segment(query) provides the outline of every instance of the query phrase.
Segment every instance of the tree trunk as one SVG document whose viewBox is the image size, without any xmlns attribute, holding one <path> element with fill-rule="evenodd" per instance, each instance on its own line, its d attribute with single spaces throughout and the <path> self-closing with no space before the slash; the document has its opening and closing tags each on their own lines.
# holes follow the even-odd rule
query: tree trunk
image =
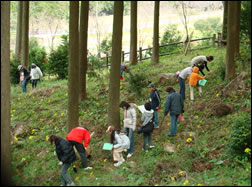
<svg viewBox="0 0 252 187">
<path fill-rule="evenodd" d="M 79 54 L 80 58 L 79 60 L 80 64 L 80 101 L 84 100 L 87 96 L 86 89 L 86 82 L 87 64 L 87 54 L 88 36 L 88 27 L 89 9 L 89 1 L 82 1 L 81 4 L 80 26 L 80 34 L 79 32 L 80 40 L 80 50 Z"/>
<path fill-rule="evenodd" d="M 28 69 L 29 61 L 29 1 L 23 1 L 23 8 L 22 25 L 22 36 L 21 43 L 22 41 L 21 48 L 21 64 Z"/>
<path fill-rule="evenodd" d="M 10 89 L 10 1 L 1 1 L 1 184 L 8 186 L 14 184 L 11 184 L 11 176 L 12 178 L 11 169 L 11 148 L 10 141 L 11 143 L 10 126 Z"/>
<path fill-rule="evenodd" d="M 223 1 L 224 8 L 223 15 L 223 20 L 222 35 L 222 39 L 225 40 L 227 39 L 227 25 L 228 11 L 228 1 Z"/>
<path fill-rule="evenodd" d="M 112 53 L 111 68 L 110 72 L 109 89 L 109 96 L 108 117 L 108 124 L 117 128 L 120 128 L 120 110 L 119 106 L 120 98 L 120 68 L 121 60 L 122 38 L 123 16 L 123 1 L 115 1 L 114 4 L 113 28 L 112 45 Z"/>
<path fill-rule="evenodd" d="M 240 17 L 241 5 L 241 1 L 235 1 L 236 3 L 236 7 L 234 8 L 236 8 L 235 12 L 236 10 L 236 15 L 235 20 L 232 21 L 235 22 L 236 28 L 237 35 L 236 33 L 235 38 L 235 57 L 239 57 L 240 55 L 239 56 L 240 48 Z"/>
<path fill-rule="evenodd" d="M 70 1 L 70 12 L 69 33 L 69 55 L 68 76 L 68 118 L 67 122 L 68 132 L 69 132 L 74 128 L 78 126 L 79 122 L 79 26 L 79 1 Z"/>
<path fill-rule="evenodd" d="M 153 41 L 152 56 L 152 60 L 154 63 L 158 63 L 159 61 L 159 11 L 160 1 L 155 1 L 154 14 L 154 24 Z"/>
<path fill-rule="evenodd" d="M 22 20 L 23 10 L 23 1 L 18 1 L 17 19 L 17 23 L 16 38 L 16 44 L 15 48 L 16 58 L 20 60 L 21 56 L 21 46 L 22 26 L 22 22 L 23 18 Z"/>
<path fill-rule="evenodd" d="M 240 12 L 238 11 L 239 7 L 239 2 L 237 1 L 229 1 L 228 4 L 228 9 L 229 15 L 228 13 L 228 18 L 227 25 L 228 23 L 227 38 L 226 57 L 225 61 L 226 63 L 226 69 L 225 76 L 225 80 L 231 80 L 235 75 L 235 51 L 237 47 L 237 34 L 238 36 L 240 32 L 238 29 L 238 25 L 237 27 L 238 22 L 236 18 L 239 15 L 236 15 Z M 232 11 L 232 15 L 231 13 Z"/>
<path fill-rule="evenodd" d="M 131 1 L 131 29 L 130 38 L 131 36 L 130 41 L 130 61 L 132 65 L 136 65 L 137 63 L 137 1 Z"/>
</svg>

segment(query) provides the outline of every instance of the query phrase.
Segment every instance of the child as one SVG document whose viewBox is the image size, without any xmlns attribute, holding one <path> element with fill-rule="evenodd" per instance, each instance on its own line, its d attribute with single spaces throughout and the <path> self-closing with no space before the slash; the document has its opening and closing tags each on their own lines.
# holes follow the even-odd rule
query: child
<svg viewBox="0 0 252 187">
<path fill-rule="evenodd" d="M 36 88 L 37 84 L 37 81 L 43 77 L 43 75 L 39 67 L 37 66 L 33 63 L 32 63 L 31 67 L 31 71 L 30 75 L 31 73 L 32 85 L 32 89 Z"/>
<path fill-rule="evenodd" d="M 113 126 L 109 126 L 108 130 L 105 132 L 111 132 L 111 142 L 113 145 L 113 150 L 112 148 L 113 154 L 113 160 L 118 162 L 114 164 L 115 167 L 119 167 L 125 160 L 123 157 L 123 156 L 122 152 L 128 150 L 130 146 L 130 141 L 125 131 L 123 131 L 115 130 Z"/>
<path fill-rule="evenodd" d="M 127 133 L 128 136 L 130 140 L 130 149 L 129 147 L 127 158 L 129 158 L 133 155 L 134 147 L 134 132 L 136 128 L 136 110 L 133 104 L 130 104 L 124 101 L 123 100 L 120 104 L 120 107 L 123 108 L 124 112 L 124 129 Z"/>
<path fill-rule="evenodd" d="M 192 59 L 191 62 L 191 66 L 194 67 L 194 66 L 198 67 L 200 72 L 201 72 L 204 77 L 205 75 L 203 71 L 204 67 L 205 69 L 205 66 L 208 72 L 210 71 L 208 67 L 207 66 L 207 62 L 211 62 L 214 58 L 213 56 L 206 56 L 200 55 L 202 56 L 197 56 Z"/>
<path fill-rule="evenodd" d="M 199 94 L 201 98 L 202 94 L 202 90 L 200 86 L 199 85 L 199 80 L 203 80 L 205 77 L 203 77 L 198 74 L 199 72 L 199 68 L 195 66 L 194 68 L 193 66 L 193 71 L 190 76 L 189 82 L 190 92 L 190 98 L 192 102 L 194 100 L 193 91 L 193 87 L 196 86 L 199 88 Z"/>
<path fill-rule="evenodd" d="M 120 79 L 123 80 L 124 79 L 123 76 L 123 72 L 126 71 L 127 71 L 127 66 L 126 65 L 121 63 L 120 70 Z"/>
<path fill-rule="evenodd" d="M 67 171 L 72 162 L 73 162 L 76 160 L 76 156 L 72 146 L 71 143 L 64 139 L 60 137 L 54 136 L 56 135 L 51 135 L 49 139 L 50 143 L 51 141 L 51 145 L 54 143 L 56 147 L 56 150 L 57 156 L 60 161 L 58 165 L 61 165 L 61 176 L 62 186 L 75 186 L 75 185 L 69 176 L 68 177 Z"/>
<path fill-rule="evenodd" d="M 147 103 L 144 105 L 145 109 L 145 110 L 142 115 L 141 120 L 143 123 L 141 127 L 137 132 L 139 135 L 142 131 L 143 133 L 144 138 L 143 151 L 147 151 L 146 148 L 147 140 L 150 148 L 151 148 L 155 147 L 152 144 L 151 137 L 152 131 L 153 133 L 154 121 L 154 112 L 151 108 L 151 103 Z"/>
</svg>

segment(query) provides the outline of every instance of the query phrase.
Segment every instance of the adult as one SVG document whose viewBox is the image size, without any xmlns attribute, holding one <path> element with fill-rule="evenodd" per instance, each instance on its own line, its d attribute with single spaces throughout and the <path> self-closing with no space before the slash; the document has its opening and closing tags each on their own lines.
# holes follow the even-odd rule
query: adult
<svg viewBox="0 0 252 187">
<path fill-rule="evenodd" d="M 90 169 L 92 169 L 92 167 L 88 167 L 87 156 L 86 157 L 86 152 L 88 148 L 89 143 L 91 139 L 90 134 L 88 129 L 84 127 L 76 127 L 71 130 L 66 137 L 66 138 L 77 150 L 80 156 L 82 162 L 82 166 L 85 170 Z M 83 142 L 84 140 L 84 144 Z"/>
<path fill-rule="evenodd" d="M 190 76 L 190 75 L 192 72 L 192 67 L 191 66 L 184 69 L 179 73 L 178 78 L 179 83 L 180 87 L 180 92 L 179 92 L 181 95 L 184 101 L 185 99 L 185 79 Z"/>
<path fill-rule="evenodd" d="M 181 95 L 178 92 L 177 94 L 173 88 L 174 87 L 168 86 L 166 89 L 166 90 L 169 94 L 166 99 L 165 107 L 165 111 L 164 115 L 166 116 L 170 111 L 170 118 L 171 122 L 170 133 L 168 136 L 176 136 L 177 130 L 177 121 L 179 114 L 183 113 L 184 111 L 184 102 Z"/>
<path fill-rule="evenodd" d="M 110 132 L 111 134 L 111 142 L 113 145 L 112 151 L 113 153 L 113 160 L 118 162 L 113 165 L 116 167 L 120 166 L 125 160 L 122 153 L 123 152 L 128 149 L 129 149 L 130 145 L 130 141 L 127 135 L 126 136 L 126 131 L 122 130 L 124 131 L 115 130 L 113 126 L 109 126 L 109 127 L 106 132 Z"/>
<path fill-rule="evenodd" d="M 150 90 L 150 100 L 152 107 L 152 108 L 154 111 L 154 119 L 155 123 L 154 124 L 154 128 L 159 128 L 158 119 L 158 112 L 161 108 L 161 101 L 159 93 L 155 87 L 154 83 L 150 83 L 148 86 L 148 87 Z"/>
<path fill-rule="evenodd" d="M 54 142 L 57 156 L 60 161 L 58 165 L 61 165 L 61 176 L 62 186 L 75 186 L 75 185 L 67 173 L 67 171 L 71 164 L 73 162 L 76 160 L 76 156 L 72 146 L 70 142 L 60 137 L 53 135 L 52 134 L 49 138 L 50 143 L 51 141 L 51 146 Z"/>
<path fill-rule="evenodd" d="M 19 65 L 18 67 L 18 71 L 19 70 L 22 75 L 23 73 L 24 79 L 22 82 L 22 92 L 25 93 L 26 93 L 26 89 L 28 82 L 31 78 L 30 73 L 23 65 Z"/>
<path fill-rule="evenodd" d="M 38 80 L 40 80 L 43 76 L 43 75 L 40 69 L 36 64 L 32 63 L 31 66 L 31 74 L 30 72 L 31 76 L 32 84 L 32 89 L 36 88 Z"/>
<path fill-rule="evenodd" d="M 130 140 L 130 149 L 129 147 L 127 158 L 129 158 L 133 155 L 134 147 L 134 132 L 136 128 L 136 110 L 132 103 L 131 105 L 125 101 L 123 101 L 120 103 L 120 107 L 124 110 L 124 121 L 123 119 L 124 125 L 124 129 L 127 133 L 128 136 Z"/>
<path fill-rule="evenodd" d="M 127 71 L 127 66 L 126 65 L 121 63 L 120 70 L 120 79 L 123 80 L 124 79 L 123 76 L 123 72 L 126 71 Z"/>
<path fill-rule="evenodd" d="M 191 66 L 193 67 L 195 66 L 199 68 L 199 70 L 204 77 L 205 75 L 204 73 L 203 70 L 206 66 L 207 71 L 210 71 L 208 67 L 207 66 L 207 62 L 211 62 L 214 58 L 213 56 L 205 56 L 202 55 L 194 57 L 191 61 Z"/>
</svg>

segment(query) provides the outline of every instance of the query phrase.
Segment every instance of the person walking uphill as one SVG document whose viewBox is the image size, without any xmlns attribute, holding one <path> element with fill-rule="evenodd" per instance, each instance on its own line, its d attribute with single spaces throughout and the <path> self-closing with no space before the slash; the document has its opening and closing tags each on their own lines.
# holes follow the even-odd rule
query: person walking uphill
<svg viewBox="0 0 252 187">
<path fill-rule="evenodd" d="M 155 89 L 155 85 L 152 83 L 151 82 L 148 86 L 148 87 L 150 90 L 150 99 L 152 107 L 152 108 L 154 111 L 154 122 L 155 120 L 154 126 L 155 124 L 154 128 L 159 128 L 158 119 L 158 112 L 161 108 L 161 101 L 160 96 L 156 88 Z"/>
<path fill-rule="evenodd" d="M 192 66 L 188 67 L 182 70 L 179 74 L 178 79 L 180 87 L 180 93 L 184 101 L 185 99 L 185 79 L 190 76 L 190 75 L 192 72 L 192 67 L 190 67 Z"/>
<path fill-rule="evenodd" d="M 28 82 L 31 78 L 30 73 L 23 65 L 19 65 L 18 68 L 18 69 L 21 73 L 22 74 L 24 75 L 24 79 L 22 83 L 22 92 L 25 93 L 26 93 L 26 87 Z"/>
<path fill-rule="evenodd" d="M 198 74 L 199 70 L 199 68 L 197 67 L 193 67 L 193 71 L 190 76 L 189 82 L 190 92 L 190 98 L 192 102 L 194 100 L 193 91 L 193 87 L 196 86 L 199 88 L 199 94 L 201 98 L 202 95 L 202 90 L 200 86 L 199 85 L 199 80 L 202 80 L 206 77 L 203 77 Z"/>
<path fill-rule="evenodd" d="M 67 173 L 67 171 L 71 164 L 73 162 L 76 160 L 76 156 L 72 146 L 70 142 L 60 137 L 54 136 L 56 135 L 51 135 L 49 138 L 50 143 L 51 141 L 51 145 L 54 143 L 56 147 L 55 146 L 57 156 L 60 161 L 58 165 L 61 165 L 61 176 L 62 186 L 75 186 L 75 185 Z"/>
<path fill-rule="evenodd" d="M 184 102 L 181 95 L 175 92 L 174 88 L 169 86 L 166 89 L 166 90 L 169 94 L 166 99 L 165 108 L 165 112 L 164 114 L 165 116 L 170 112 L 171 125 L 170 130 L 170 134 L 167 136 L 176 136 L 177 130 L 177 121 L 179 114 L 184 113 Z"/>
<path fill-rule="evenodd" d="M 130 140 L 130 149 L 129 147 L 127 158 L 129 158 L 133 155 L 134 147 L 134 132 L 136 128 L 136 111 L 133 105 L 131 105 L 128 103 L 124 101 L 123 100 L 120 104 L 120 107 L 123 108 L 124 112 L 124 129 L 127 133 L 128 136 Z"/>
<path fill-rule="evenodd" d="M 33 63 L 32 62 L 31 69 L 31 75 L 32 85 L 32 89 L 36 88 L 37 84 L 37 81 L 43 77 L 43 75 L 39 67 L 37 66 Z"/>
<path fill-rule="evenodd" d="M 210 71 L 207 66 L 207 62 L 211 62 L 214 58 L 213 56 L 204 56 L 200 55 L 202 56 L 197 56 L 192 59 L 191 62 L 191 66 L 194 67 L 195 67 L 195 66 L 199 68 L 199 70 L 202 74 L 204 77 L 205 75 L 203 71 L 204 67 L 206 67 L 207 71 Z"/>
<path fill-rule="evenodd" d="M 73 129 L 72 129 L 68 135 L 67 134 L 66 138 L 77 150 L 80 156 L 82 161 L 82 165 L 85 170 L 90 169 L 92 169 L 92 167 L 88 167 L 87 157 L 86 155 L 86 151 L 88 148 L 89 143 L 91 139 L 90 134 L 87 128 L 81 127 L 77 127 Z M 84 140 L 84 145 L 83 143 Z"/>
</svg>

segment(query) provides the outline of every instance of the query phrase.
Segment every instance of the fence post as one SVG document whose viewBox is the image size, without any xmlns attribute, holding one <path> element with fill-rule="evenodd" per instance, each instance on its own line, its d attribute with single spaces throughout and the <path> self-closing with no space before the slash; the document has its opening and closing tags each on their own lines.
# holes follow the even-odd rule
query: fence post
<svg viewBox="0 0 252 187">
<path fill-rule="evenodd" d="M 139 53 L 140 61 L 142 61 L 142 47 L 139 47 Z"/>
<path fill-rule="evenodd" d="M 108 69 L 108 53 L 106 53 L 106 65 Z"/>
<path fill-rule="evenodd" d="M 124 62 L 124 51 L 122 51 L 122 62 Z"/>
<path fill-rule="evenodd" d="M 218 33 L 218 47 L 221 47 L 222 45 L 222 40 L 221 33 Z"/>
<path fill-rule="evenodd" d="M 215 46 L 216 34 L 213 34 L 212 43 L 213 41 L 213 46 Z"/>
</svg>

